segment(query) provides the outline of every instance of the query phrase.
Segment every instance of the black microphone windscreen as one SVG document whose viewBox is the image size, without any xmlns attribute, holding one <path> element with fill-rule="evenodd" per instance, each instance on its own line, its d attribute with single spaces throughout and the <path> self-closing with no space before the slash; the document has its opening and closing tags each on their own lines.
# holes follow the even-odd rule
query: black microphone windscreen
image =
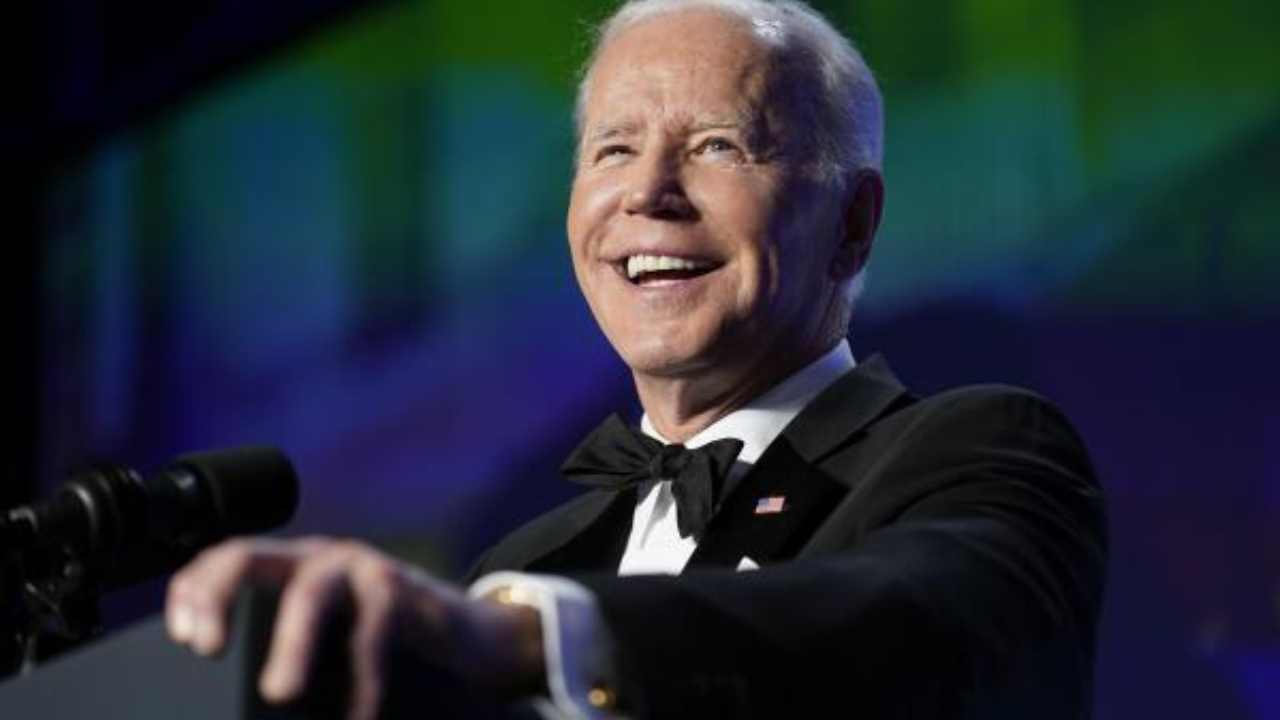
<svg viewBox="0 0 1280 720">
<path fill-rule="evenodd" d="M 171 466 L 195 475 L 209 493 L 215 515 L 214 521 L 219 535 L 249 534 L 271 530 L 288 522 L 296 509 L 298 498 L 298 480 L 293 465 L 281 451 L 271 447 L 242 447 L 229 449 L 186 454 L 175 459 Z"/>
</svg>

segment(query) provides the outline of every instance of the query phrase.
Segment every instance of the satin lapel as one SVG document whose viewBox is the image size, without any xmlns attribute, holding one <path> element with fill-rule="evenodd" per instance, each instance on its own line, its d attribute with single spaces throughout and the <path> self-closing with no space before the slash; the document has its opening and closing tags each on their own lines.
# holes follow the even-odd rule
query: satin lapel
<svg viewBox="0 0 1280 720">
<path fill-rule="evenodd" d="M 591 493 L 576 506 L 531 538 L 522 549 L 523 557 L 512 564 L 527 571 L 550 573 L 576 571 L 609 570 L 615 569 L 629 535 L 635 504 L 635 490 L 617 492 L 600 491 Z"/>
<path fill-rule="evenodd" d="M 736 568 L 745 556 L 761 566 L 792 556 L 847 491 L 846 487 L 805 462 L 785 438 L 779 437 L 770 447 L 727 499 L 712 521 L 689 562 L 688 567 L 718 566 Z"/>
<path fill-rule="evenodd" d="M 825 474 L 819 467 L 822 460 L 896 403 L 911 398 L 880 356 L 873 356 L 819 395 L 775 440 L 725 501 L 687 565 L 691 567 L 722 566 L 736 568 L 745 556 L 760 566 L 792 557 L 848 491 L 848 484 Z"/>
<path fill-rule="evenodd" d="M 908 401 L 913 397 L 897 379 L 882 356 L 875 354 L 825 390 L 785 428 L 782 435 L 808 463 L 818 463 L 826 456 L 887 411 L 896 402 Z"/>
</svg>

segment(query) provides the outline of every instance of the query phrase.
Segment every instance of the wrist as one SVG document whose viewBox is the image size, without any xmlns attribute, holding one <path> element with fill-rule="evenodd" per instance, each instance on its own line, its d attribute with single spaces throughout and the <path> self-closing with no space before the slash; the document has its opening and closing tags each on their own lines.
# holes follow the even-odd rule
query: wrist
<svg viewBox="0 0 1280 720">
<path fill-rule="evenodd" d="M 537 608 L 520 596 L 519 592 L 509 587 L 501 587 L 481 597 L 479 605 L 496 631 L 499 650 L 496 654 L 500 659 L 483 685 L 485 690 L 499 697 L 508 699 L 547 693 L 546 670 L 541 614 Z"/>
<path fill-rule="evenodd" d="M 518 605 L 536 611 L 538 618 L 538 645 L 541 649 L 543 674 L 538 695 L 529 698 L 543 716 L 581 720 L 604 720 L 624 717 L 624 699 L 619 698 L 612 637 L 592 594 L 583 586 L 565 577 L 512 572 L 496 572 L 484 576 L 471 586 L 468 593 L 472 598 L 486 598 L 498 605 Z"/>
</svg>

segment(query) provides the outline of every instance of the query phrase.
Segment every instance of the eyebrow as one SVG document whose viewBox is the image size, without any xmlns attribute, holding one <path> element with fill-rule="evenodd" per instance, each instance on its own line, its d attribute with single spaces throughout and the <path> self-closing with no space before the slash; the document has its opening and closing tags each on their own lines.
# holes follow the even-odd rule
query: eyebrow
<svg viewBox="0 0 1280 720">
<path fill-rule="evenodd" d="M 687 131 L 692 134 L 715 130 L 734 130 L 752 133 L 755 124 L 752 118 L 744 116 L 738 117 L 709 119 L 696 121 L 688 127 Z M 634 135 L 639 131 L 634 123 L 626 122 L 624 123 L 598 125 L 586 138 L 586 144 L 593 144 L 623 136 Z"/>
<path fill-rule="evenodd" d="M 634 135 L 637 131 L 636 126 L 632 123 L 624 123 L 620 124 L 611 124 L 599 125 L 587 136 L 586 141 L 589 145 L 625 135 Z"/>
<path fill-rule="evenodd" d="M 692 133 L 696 133 L 705 132 L 711 130 L 735 130 L 747 132 L 751 132 L 754 123 L 752 118 L 744 116 L 735 118 L 703 120 L 694 123 L 688 130 Z"/>
</svg>

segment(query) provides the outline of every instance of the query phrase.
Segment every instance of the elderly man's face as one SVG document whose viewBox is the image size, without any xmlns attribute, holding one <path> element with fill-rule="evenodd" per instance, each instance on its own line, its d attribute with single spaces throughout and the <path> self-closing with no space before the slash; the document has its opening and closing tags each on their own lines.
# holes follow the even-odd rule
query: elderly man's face
<svg viewBox="0 0 1280 720">
<path fill-rule="evenodd" d="M 593 313 L 612 344 L 635 373 L 652 377 L 697 378 L 707 373 L 759 373 L 764 365 L 811 353 L 834 304 L 843 302 L 832 264 L 842 235 L 841 204 L 833 193 L 802 173 L 804 130 L 792 118 L 786 78 L 779 78 L 770 53 L 746 21 L 709 10 L 658 17 L 631 29 L 606 46 L 595 65 L 584 106 L 583 135 L 567 223 L 575 273 Z"/>
</svg>

